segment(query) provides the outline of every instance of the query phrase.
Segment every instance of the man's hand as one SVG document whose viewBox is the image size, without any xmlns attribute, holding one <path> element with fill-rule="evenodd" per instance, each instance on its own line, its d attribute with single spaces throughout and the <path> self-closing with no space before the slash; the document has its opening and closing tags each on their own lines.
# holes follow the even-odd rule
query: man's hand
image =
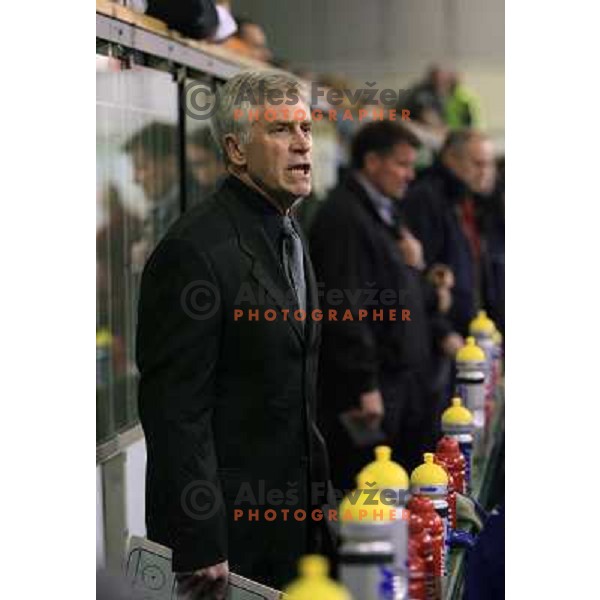
<svg viewBox="0 0 600 600">
<path fill-rule="evenodd" d="M 369 429 L 375 430 L 379 428 L 383 419 L 384 413 L 384 408 L 383 399 L 379 390 L 377 389 L 372 391 L 364 393 L 360 395 L 360 408 L 353 408 L 348 411 L 352 418 L 358 420 L 363 421 Z"/>
<path fill-rule="evenodd" d="M 443 287 L 437 287 L 436 292 L 438 299 L 438 311 L 443 314 L 446 314 L 450 310 L 452 303 L 452 294 L 449 288 Z"/>
<path fill-rule="evenodd" d="M 421 270 L 425 267 L 423 256 L 423 252 L 422 245 L 418 239 L 411 233 L 409 229 L 402 227 L 401 230 L 401 239 L 397 242 L 405 262 L 409 266 Z"/>
<path fill-rule="evenodd" d="M 178 598 L 182 600 L 225 600 L 227 590 L 229 570 L 228 561 L 224 561 L 215 565 L 208 566 L 191 573 L 176 573 Z"/>
<path fill-rule="evenodd" d="M 441 287 L 449 289 L 449 290 L 453 288 L 455 283 L 453 271 L 447 265 L 439 264 L 434 264 L 429 270 L 427 277 L 432 284 L 437 288 Z"/>
</svg>

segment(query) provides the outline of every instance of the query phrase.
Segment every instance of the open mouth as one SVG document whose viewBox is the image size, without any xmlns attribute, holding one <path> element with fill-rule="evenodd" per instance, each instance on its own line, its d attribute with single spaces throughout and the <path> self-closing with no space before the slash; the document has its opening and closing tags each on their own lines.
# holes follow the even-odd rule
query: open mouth
<svg viewBox="0 0 600 600">
<path fill-rule="evenodd" d="M 301 163 L 303 164 L 294 165 L 288 168 L 288 170 L 294 173 L 305 175 L 309 174 L 311 170 L 311 165 L 308 163 Z"/>
</svg>

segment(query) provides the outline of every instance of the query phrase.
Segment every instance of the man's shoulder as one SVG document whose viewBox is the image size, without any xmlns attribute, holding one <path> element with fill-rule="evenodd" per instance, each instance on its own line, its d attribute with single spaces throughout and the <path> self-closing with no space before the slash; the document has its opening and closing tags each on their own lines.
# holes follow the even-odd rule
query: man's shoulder
<svg viewBox="0 0 600 600">
<path fill-rule="evenodd" d="M 336 186 L 329 194 L 325 200 L 319 213 L 324 217 L 340 219 L 353 218 L 360 214 L 363 208 L 360 201 L 361 193 L 358 182 L 352 178 L 347 178 Z"/>
<path fill-rule="evenodd" d="M 442 177 L 436 169 L 428 168 L 420 174 L 418 178 L 410 185 L 403 200 L 403 204 L 409 204 L 415 202 L 422 204 L 427 204 L 436 205 L 444 195 L 444 182 Z"/>
<path fill-rule="evenodd" d="M 226 196 L 221 190 L 217 190 L 202 202 L 184 214 L 173 226 L 164 238 L 164 243 L 176 240 L 186 242 L 200 252 L 207 252 L 214 248 L 227 242 L 235 237 L 235 231 L 224 204 L 227 200 Z"/>
<path fill-rule="evenodd" d="M 330 192 L 315 216 L 312 224 L 310 233 L 311 247 L 322 246 L 326 248 L 336 243 L 344 244 L 346 239 L 350 238 L 356 240 L 360 237 L 362 231 L 366 236 L 370 235 L 373 220 L 369 216 L 361 197 L 361 192 L 357 182 L 345 180 Z"/>
</svg>

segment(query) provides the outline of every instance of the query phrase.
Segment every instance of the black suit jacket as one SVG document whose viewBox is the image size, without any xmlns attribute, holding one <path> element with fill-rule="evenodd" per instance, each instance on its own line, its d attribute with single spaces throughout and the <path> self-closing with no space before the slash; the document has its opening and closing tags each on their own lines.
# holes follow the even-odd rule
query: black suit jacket
<svg viewBox="0 0 600 600">
<path fill-rule="evenodd" d="M 308 508 L 307 487 L 310 481 L 327 479 L 325 449 L 314 424 L 319 324 L 311 320 L 304 326 L 292 319 L 284 320 L 282 310 L 297 308 L 277 254 L 266 236 L 260 211 L 253 210 L 243 196 L 257 192 L 228 177 L 214 195 L 182 217 L 159 244 L 145 267 L 142 278 L 137 339 L 137 359 L 140 372 L 139 412 L 147 443 L 146 518 L 149 538 L 173 548 L 173 570 L 188 571 L 229 559 L 231 569 L 252 578 L 255 561 L 284 560 L 294 562 L 306 549 L 306 523 L 278 518 L 272 523 L 233 519 L 234 500 L 241 495 L 247 502 L 237 507 L 244 509 Z M 308 308 L 316 307 L 318 298 L 310 260 L 305 251 Z M 261 319 L 235 318 L 234 309 L 259 309 Z M 270 490 L 280 490 L 292 502 L 264 501 Z M 274 309 L 278 317 L 272 322 L 261 317 L 265 309 Z"/>
<path fill-rule="evenodd" d="M 449 315 L 456 330 L 463 335 L 467 333 L 470 320 L 475 316 L 477 281 L 477 265 L 472 253 L 468 239 L 463 230 L 459 216 L 460 205 L 470 192 L 462 181 L 439 161 L 424 171 L 410 187 L 401 205 L 403 215 L 414 234 L 422 244 L 425 260 L 428 267 L 436 263 L 446 264 L 454 271 L 455 285 L 452 291 L 453 301 Z"/>
<path fill-rule="evenodd" d="M 432 357 L 432 334 L 422 277 L 418 272 L 405 264 L 398 246 L 398 229 L 389 226 L 382 220 L 361 184 L 351 175 L 334 190 L 316 216 L 311 229 L 311 254 L 319 282 L 323 282 L 323 310 L 336 309 L 339 313 L 351 308 L 356 316 L 358 309 L 384 310 L 384 320 L 324 321 L 320 382 L 323 399 L 322 411 L 334 414 L 359 405 L 360 394 L 381 387 L 383 379 L 396 378 L 412 372 L 425 381 L 429 376 Z M 360 297 L 362 301 L 353 307 L 349 294 L 345 292 L 342 302 L 328 293 L 334 289 L 354 293 L 358 290 L 365 290 Z M 402 309 L 410 310 L 410 321 L 401 321 Z M 388 319 L 389 309 L 396 309 L 397 320 Z M 413 411 L 424 411 L 425 406 L 411 406 Z M 396 402 L 406 402 L 407 398 L 395 398 Z"/>
</svg>

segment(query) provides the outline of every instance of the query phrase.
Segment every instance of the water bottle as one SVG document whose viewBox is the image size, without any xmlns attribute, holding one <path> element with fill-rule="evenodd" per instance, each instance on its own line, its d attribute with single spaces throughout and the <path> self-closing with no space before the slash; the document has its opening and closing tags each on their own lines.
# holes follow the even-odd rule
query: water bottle
<svg viewBox="0 0 600 600">
<path fill-rule="evenodd" d="M 424 453 L 424 463 L 413 470 L 410 480 L 410 486 L 411 494 L 416 494 L 424 496 L 430 499 L 436 512 L 443 521 L 444 575 L 446 575 L 446 561 L 447 548 L 449 541 L 448 486 L 449 480 L 448 476 L 444 468 L 434 462 L 434 453 Z"/>
<path fill-rule="evenodd" d="M 469 326 L 469 334 L 474 337 L 477 345 L 484 351 L 485 357 L 486 397 L 491 397 L 494 392 L 493 384 L 494 386 L 493 376 L 496 347 L 493 337 L 496 330 L 495 324 L 487 315 L 486 310 L 479 310 L 477 315 L 471 322 Z"/>
<path fill-rule="evenodd" d="M 468 337 L 464 346 L 456 354 L 456 395 L 462 398 L 466 406 L 473 414 L 475 442 L 478 447 L 482 438 L 485 425 L 485 403 L 486 359 L 484 351 L 476 344 L 474 337 Z"/>
<path fill-rule="evenodd" d="M 442 415 L 442 431 L 444 435 L 455 439 L 458 443 L 460 452 L 465 457 L 464 493 L 470 493 L 471 487 L 472 458 L 473 444 L 473 417 L 470 411 L 462 405 L 461 398 L 457 396 L 452 399 L 452 406 L 446 409 Z"/>
<path fill-rule="evenodd" d="M 391 460 L 392 449 L 388 446 L 379 446 L 375 448 L 376 460 L 370 463 L 362 469 L 357 478 L 359 489 L 365 489 L 369 487 L 374 487 L 380 490 L 386 490 L 398 510 L 399 516 L 404 508 L 405 510 L 409 487 L 409 478 L 402 466 Z M 409 569 L 408 560 L 408 519 L 398 517 L 392 542 L 394 546 L 394 567 L 398 589 L 402 590 L 401 598 L 407 598 Z"/>
<path fill-rule="evenodd" d="M 425 527 L 423 518 L 416 513 L 411 513 L 409 519 L 410 542 L 414 547 L 418 555 L 423 561 L 423 573 L 412 573 L 412 578 L 410 582 L 414 592 L 414 587 L 415 579 L 424 581 L 424 593 L 421 595 L 428 600 L 435 600 L 436 584 L 436 566 L 433 553 L 433 541 L 431 536 Z"/>
<path fill-rule="evenodd" d="M 443 436 L 439 441 L 436 447 L 435 462 L 444 468 L 448 474 L 449 480 L 448 500 L 449 508 L 449 521 L 451 529 L 456 529 L 457 524 L 456 507 L 456 493 L 465 493 L 464 485 L 465 475 L 465 457 L 461 454 L 457 441 L 451 437 Z"/>
<path fill-rule="evenodd" d="M 440 587 L 442 579 L 447 572 L 447 551 L 444 536 L 444 524 L 442 519 L 436 512 L 432 501 L 427 497 L 420 494 L 413 495 L 408 503 L 408 508 L 411 516 L 416 515 L 421 518 L 425 529 L 430 536 L 432 541 L 435 587 L 437 591 Z"/>
<path fill-rule="evenodd" d="M 396 529 L 396 519 L 401 518 L 394 507 L 382 502 L 379 490 L 371 489 L 363 490 L 359 488 L 346 496 L 340 505 L 339 511 L 341 546 L 339 550 L 339 571 L 341 581 L 354 598 L 362 600 L 396 600 L 399 592 L 395 589 L 394 570 L 394 550 L 393 541 Z"/>
<path fill-rule="evenodd" d="M 325 557 L 317 555 L 308 555 L 301 558 L 299 562 L 299 577 L 290 584 L 284 591 L 286 600 L 352 600 L 351 596 L 344 586 L 333 580 L 328 577 L 329 565 Z"/>
</svg>

